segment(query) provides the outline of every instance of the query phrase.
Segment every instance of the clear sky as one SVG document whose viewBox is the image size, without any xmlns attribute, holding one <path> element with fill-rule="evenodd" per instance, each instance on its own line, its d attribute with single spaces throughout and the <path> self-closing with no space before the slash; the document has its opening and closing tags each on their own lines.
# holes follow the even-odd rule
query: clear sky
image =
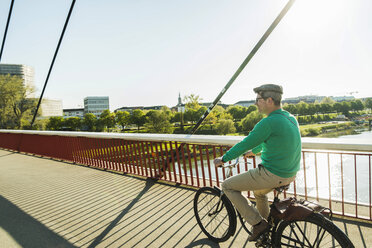
<svg viewBox="0 0 372 248">
<path fill-rule="evenodd" d="M 177 105 L 178 95 L 198 94 L 205 102 L 212 102 L 287 2 L 280 0 L 111 0 L 104 1 L 92 0 L 77 0 L 76 4 L 45 93 L 45 97 L 63 100 L 63 108 L 83 107 L 83 98 L 87 96 L 110 96 L 110 110 L 123 106 Z M 355 97 L 372 96 L 372 0 L 297 0 L 284 18 L 222 99 L 223 103 L 231 104 L 241 100 L 251 100 L 255 98 L 252 88 L 263 83 L 278 83 L 284 86 L 284 98 L 310 94 L 323 95 L 350 95 L 351 91 Z M 2 62 L 7 63 L 32 65 L 35 70 L 35 84 L 40 93 L 71 3 L 67 0 L 52 1 L 38 0 L 16 0 L 5 46 Z M 0 0 L 0 35 L 2 39 L 11 0 Z"/>
</svg>

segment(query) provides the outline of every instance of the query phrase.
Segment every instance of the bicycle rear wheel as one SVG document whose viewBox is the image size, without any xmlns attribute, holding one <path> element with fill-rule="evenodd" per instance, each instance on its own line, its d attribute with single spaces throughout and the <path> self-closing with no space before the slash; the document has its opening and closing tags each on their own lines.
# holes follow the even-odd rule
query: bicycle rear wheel
<svg viewBox="0 0 372 248">
<path fill-rule="evenodd" d="M 196 219 L 199 225 L 203 232 L 207 235 L 210 240 L 217 242 L 221 242 L 225 241 L 235 233 L 236 227 L 236 216 L 235 211 L 231 203 L 224 194 L 220 199 L 220 196 L 221 191 L 217 189 L 208 187 L 203 187 L 198 190 L 194 198 L 194 211 Z"/>
<path fill-rule="evenodd" d="M 304 220 L 302 221 L 282 221 L 279 226 L 275 235 L 274 240 L 274 247 L 320 247 L 324 248 L 331 247 L 340 247 L 345 248 L 354 247 L 352 243 L 346 235 L 332 222 L 320 214 L 316 213 L 313 213 Z"/>
</svg>

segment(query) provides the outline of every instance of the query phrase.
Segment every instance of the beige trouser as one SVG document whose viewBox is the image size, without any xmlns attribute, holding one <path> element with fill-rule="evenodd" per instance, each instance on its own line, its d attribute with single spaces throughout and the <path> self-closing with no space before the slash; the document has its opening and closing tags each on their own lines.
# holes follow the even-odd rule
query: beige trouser
<svg viewBox="0 0 372 248">
<path fill-rule="evenodd" d="M 242 216 L 250 225 L 254 225 L 260 222 L 263 218 L 267 219 L 269 215 L 269 208 L 268 199 L 266 194 L 273 190 L 274 188 L 289 184 L 290 183 L 295 180 L 295 176 L 288 178 L 283 178 L 271 173 L 260 164 L 259 167 L 226 179 L 222 185 L 222 190 L 232 202 Z M 243 191 L 253 191 L 256 201 L 256 205 L 257 209 L 253 206 L 249 200 L 240 193 Z"/>
</svg>

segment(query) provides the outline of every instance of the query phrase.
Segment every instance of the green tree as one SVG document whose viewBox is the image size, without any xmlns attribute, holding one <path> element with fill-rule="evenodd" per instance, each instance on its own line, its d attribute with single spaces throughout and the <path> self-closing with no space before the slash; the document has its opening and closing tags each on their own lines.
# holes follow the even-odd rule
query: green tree
<svg viewBox="0 0 372 248">
<path fill-rule="evenodd" d="M 238 121 L 242 119 L 246 116 L 247 108 L 240 106 L 229 106 L 226 111 L 232 116 L 235 121 Z"/>
<path fill-rule="evenodd" d="M 362 101 L 358 99 L 354 101 L 352 101 L 350 102 L 351 106 L 351 110 L 354 111 L 362 111 L 364 109 L 364 105 Z"/>
<path fill-rule="evenodd" d="M 342 103 L 338 102 L 337 101 L 334 105 L 333 103 L 333 108 L 337 113 L 341 113 L 343 110 L 343 108 Z"/>
<path fill-rule="evenodd" d="M 46 126 L 46 127 L 48 130 L 57 131 L 61 131 L 64 126 L 64 121 L 63 117 L 58 116 L 56 117 L 50 117 L 48 122 Z"/>
<path fill-rule="evenodd" d="M 341 111 L 345 116 L 349 116 L 349 112 L 351 109 L 351 103 L 346 101 L 343 101 L 341 104 L 341 109 L 340 113 Z"/>
<path fill-rule="evenodd" d="M 259 109 L 257 107 L 256 105 L 251 105 L 249 106 L 248 106 L 245 116 L 252 112 L 253 112 Z"/>
<path fill-rule="evenodd" d="M 81 127 L 82 122 L 80 118 L 78 117 L 70 117 L 66 119 L 65 118 L 64 125 L 64 126 L 70 129 L 71 130 L 76 131 L 80 129 Z"/>
<path fill-rule="evenodd" d="M 198 95 L 191 94 L 189 95 L 184 97 L 184 101 L 185 103 L 186 109 L 191 109 L 198 110 L 200 107 L 200 101 L 203 99 L 198 96 Z"/>
<path fill-rule="evenodd" d="M 333 105 L 328 103 L 321 103 L 320 106 L 320 111 L 323 115 L 329 113 L 331 113 L 333 109 Z"/>
<path fill-rule="evenodd" d="M 0 75 L 0 128 L 16 128 L 21 129 L 24 124 L 29 122 L 32 117 L 32 111 L 36 105 L 35 99 L 28 98 L 29 94 L 35 90 L 24 86 L 22 78 L 16 76 L 4 75 Z"/>
<path fill-rule="evenodd" d="M 177 122 L 181 122 L 181 112 L 178 112 L 174 113 L 174 114 L 171 119 L 170 122 L 173 123 Z"/>
<path fill-rule="evenodd" d="M 287 111 L 292 114 L 298 114 L 297 108 L 296 105 L 292 104 L 284 104 L 283 109 Z"/>
<path fill-rule="evenodd" d="M 366 99 L 364 104 L 367 109 L 371 110 L 372 108 L 372 98 L 368 98 Z"/>
<path fill-rule="evenodd" d="M 94 114 L 90 113 L 88 113 L 84 115 L 83 122 L 82 122 L 84 126 L 87 131 L 94 131 L 96 130 L 97 118 Z"/>
<path fill-rule="evenodd" d="M 332 105 L 337 102 L 330 97 L 325 97 L 321 100 L 320 104 L 321 102 L 321 104 L 324 103 Z"/>
<path fill-rule="evenodd" d="M 313 115 L 315 114 L 317 110 L 315 104 L 313 103 L 309 103 L 307 107 L 307 114 L 309 115 Z"/>
<path fill-rule="evenodd" d="M 172 127 L 169 121 L 170 117 L 167 115 L 165 111 L 160 111 L 152 110 L 147 113 L 145 128 L 146 127 L 149 131 L 151 133 L 171 133 L 172 131 Z"/>
<path fill-rule="evenodd" d="M 194 123 L 195 122 L 199 119 L 200 114 L 201 113 L 196 110 L 191 108 L 186 108 L 186 110 L 184 114 L 184 120 L 187 121 Z"/>
<path fill-rule="evenodd" d="M 247 115 L 241 122 L 242 130 L 245 131 L 251 131 L 256 124 L 265 116 L 257 111 L 254 111 Z"/>
<path fill-rule="evenodd" d="M 298 114 L 301 115 L 307 115 L 308 113 L 308 104 L 302 101 L 297 104 Z"/>
<path fill-rule="evenodd" d="M 123 131 L 128 124 L 129 126 L 130 120 L 130 113 L 126 111 L 117 111 L 115 116 L 116 120 L 116 123 L 121 126 L 121 127 Z"/>
<path fill-rule="evenodd" d="M 221 135 L 225 135 L 229 133 L 233 133 L 236 132 L 236 127 L 235 129 L 234 122 L 230 119 L 219 119 L 216 125 L 216 129 L 217 133 Z"/>
<path fill-rule="evenodd" d="M 111 113 L 109 109 L 105 110 L 100 114 L 99 121 L 100 124 L 107 128 L 108 132 L 111 130 L 109 129 L 115 127 L 116 123 L 115 117 L 115 113 Z"/>
<path fill-rule="evenodd" d="M 139 132 L 140 127 L 143 126 L 146 120 L 146 119 L 145 115 L 143 111 L 139 109 L 135 109 L 131 114 L 130 119 L 130 123 L 133 124 L 137 125 L 138 130 Z"/>
</svg>

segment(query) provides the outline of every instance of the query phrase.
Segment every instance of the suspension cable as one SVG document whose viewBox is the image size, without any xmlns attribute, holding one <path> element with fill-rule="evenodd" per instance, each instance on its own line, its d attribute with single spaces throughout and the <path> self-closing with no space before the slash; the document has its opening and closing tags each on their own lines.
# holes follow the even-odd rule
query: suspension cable
<svg viewBox="0 0 372 248">
<path fill-rule="evenodd" d="M 4 48 L 6 38 L 7 34 L 8 28 L 10 21 L 11 16 L 14 3 L 15 0 L 12 0 L 11 3 L 9 12 L 7 21 L 4 33 L 1 49 L 0 54 L 0 63 L 1 61 L 1 60 Z"/>
<path fill-rule="evenodd" d="M 60 38 L 53 58 L 45 81 L 41 95 L 39 99 L 37 107 L 32 120 L 31 125 L 31 129 L 32 127 L 36 117 L 42 100 L 50 75 L 56 58 L 62 41 L 63 37 L 69 21 L 73 8 L 75 4 L 76 0 L 73 0 L 71 4 L 71 6 L 65 22 Z"/>
</svg>

